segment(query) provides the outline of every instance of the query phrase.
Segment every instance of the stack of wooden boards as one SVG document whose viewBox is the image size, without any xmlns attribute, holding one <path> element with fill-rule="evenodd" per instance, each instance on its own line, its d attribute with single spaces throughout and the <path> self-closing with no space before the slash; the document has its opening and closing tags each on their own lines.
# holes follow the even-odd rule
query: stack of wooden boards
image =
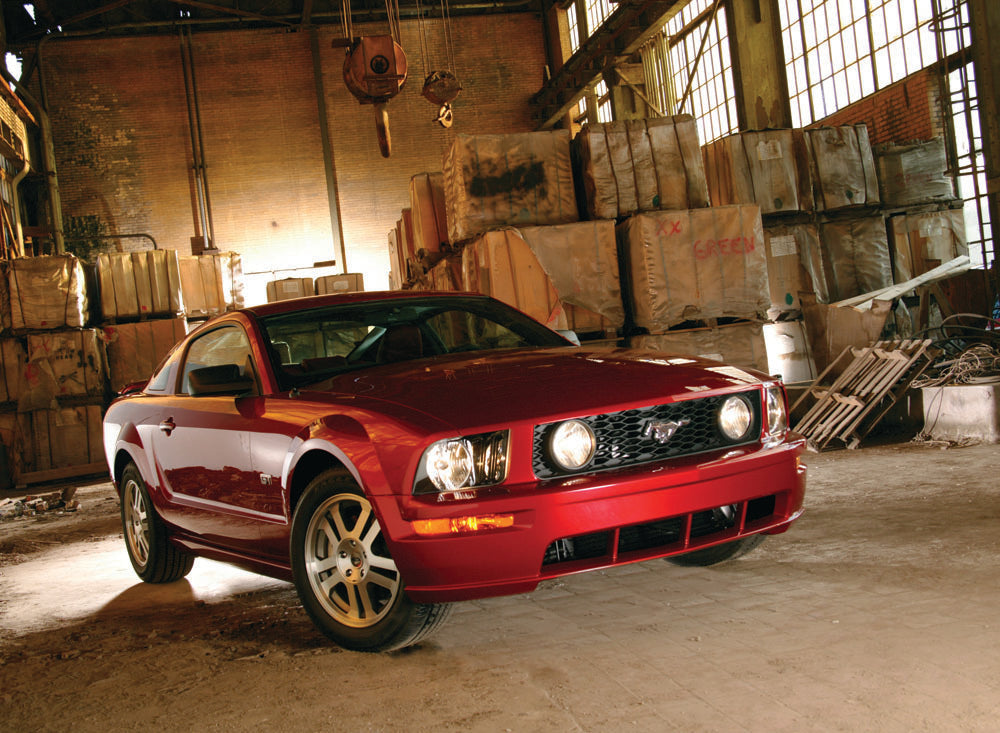
<svg viewBox="0 0 1000 733">
<path fill-rule="evenodd" d="M 619 338 L 634 346 L 699 354 L 782 374 L 787 381 L 808 381 L 817 375 L 805 321 L 818 320 L 817 334 L 830 335 L 823 325 L 827 304 L 893 285 L 966 253 L 961 208 L 956 200 L 942 141 L 872 148 L 865 126 L 746 132 L 700 147 L 694 118 L 683 116 L 585 126 L 571 141 L 567 131 L 496 135 L 458 135 L 444 157 L 441 172 L 419 174 L 411 179 L 410 204 L 388 235 L 391 285 L 395 288 L 474 291 L 496 296 L 556 328 L 572 328 L 588 339 Z M 823 350 L 836 356 L 843 344 Z"/>
<path fill-rule="evenodd" d="M 173 250 L 103 253 L 91 267 L 68 255 L 17 258 L 0 262 L 0 354 L 3 366 L 0 376 L 0 488 L 60 478 L 103 470 L 102 414 L 109 399 L 126 385 L 147 377 L 187 330 L 188 321 L 203 319 L 242 305 L 239 256 L 230 252 L 180 258 Z"/>
</svg>

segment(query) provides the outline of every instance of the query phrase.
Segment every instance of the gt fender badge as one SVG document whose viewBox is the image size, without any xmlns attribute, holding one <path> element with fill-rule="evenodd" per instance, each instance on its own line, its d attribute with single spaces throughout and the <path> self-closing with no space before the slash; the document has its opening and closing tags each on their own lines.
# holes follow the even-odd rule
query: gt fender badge
<svg viewBox="0 0 1000 733">
<path fill-rule="evenodd" d="M 644 426 L 642 433 L 642 437 L 646 439 L 651 439 L 661 444 L 666 444 L 675 434 L 680 428 L 691 423 L 686 418 L 679 421 L 672 420 L 668 421 L 649 420 Z"/>
</svg>

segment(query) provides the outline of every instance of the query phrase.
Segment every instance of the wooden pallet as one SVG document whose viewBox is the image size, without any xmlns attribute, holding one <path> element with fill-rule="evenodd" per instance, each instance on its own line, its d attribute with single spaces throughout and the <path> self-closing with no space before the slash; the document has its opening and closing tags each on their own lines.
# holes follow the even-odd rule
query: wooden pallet
<svg viewBox="0 0 1000 733">
<path fill-rule="evenodd" d="M 793 429 L 808 438 L 810 449 L 820 451 L 834 438 L 842 440 L 848 449 L 856 448 L 861 441 L 903 395 L 910 385 L 931 363 L 933 354 L 930 350 L 931 339 L 923 340 L 881 341 L 867 348 L 848 347 L 835 359 L 793 405 L 792 412 L 808 397 L 816 400 Z M 838 376 L 829 385 L 823 381 L 839 372 Z"/>
</svg>

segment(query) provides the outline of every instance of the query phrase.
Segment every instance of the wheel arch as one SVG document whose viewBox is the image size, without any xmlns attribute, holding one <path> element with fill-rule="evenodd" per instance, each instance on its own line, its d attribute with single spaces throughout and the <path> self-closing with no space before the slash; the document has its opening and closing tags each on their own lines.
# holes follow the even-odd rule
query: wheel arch
<svg viewBox="0 0 1000 733">
<path fill-rule="evenodd" d="M 316 477 L 325 471 L 334 470 L 358 484 L 360 490 L 365 493 L 365 488 L 355 472 L 351 471 L 342 459 L 331 451 L 315 445 L 307 450 L 299 456 L 291 472 L 288 488 L 289 513 L 292 517 L 305 490 Z"/>
</svg>

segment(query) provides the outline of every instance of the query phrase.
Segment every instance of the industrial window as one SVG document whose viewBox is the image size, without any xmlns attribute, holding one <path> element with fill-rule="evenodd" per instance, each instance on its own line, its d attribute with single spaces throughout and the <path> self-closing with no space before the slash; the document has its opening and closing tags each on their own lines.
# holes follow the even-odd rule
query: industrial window
<svg viewBox="0 0 1000 733">
<path fill-rule="evenodd" d="M 672 18 L 663 29 L 642 47 L 641 53 L 648 96 L 664 114 L 690 113 L 696 118 L 702 143 L 707 143 L 738 131 L 738 123 L 726 20 L 724 7 L 713 0 L 693 0 Z"/>
<path fill-rule="evenodd" d="M 959 195 L 965 202 L 966 234 L 973 266 L 986 267 L 995 256 L 988 207 L 979 107 L 971 59 L 967 59 L 971 44 L 968 9 L 965 0 L 779 0 L 779 4 L 793 126 L 808 126 L 865 97 L 927 67 L 944 61 L 951 71 L 946 77 L 947 124 L 954 137 L 955 174 Z"/>
<path fill-rule="evenodd" d="M 574 53 L 580 48 L 581 42 L 580 34 L 579 19 L 577 7 L 577 3 L 573 2 L 566 8 L 570 48 L 570 55 Z"/>
<path fill-rule="evenodd" d="M 612 14 L 612 6 L 609 0 L 586 0 L 588 31 L 592 35 L 607 18 Z"/>
</svg>

